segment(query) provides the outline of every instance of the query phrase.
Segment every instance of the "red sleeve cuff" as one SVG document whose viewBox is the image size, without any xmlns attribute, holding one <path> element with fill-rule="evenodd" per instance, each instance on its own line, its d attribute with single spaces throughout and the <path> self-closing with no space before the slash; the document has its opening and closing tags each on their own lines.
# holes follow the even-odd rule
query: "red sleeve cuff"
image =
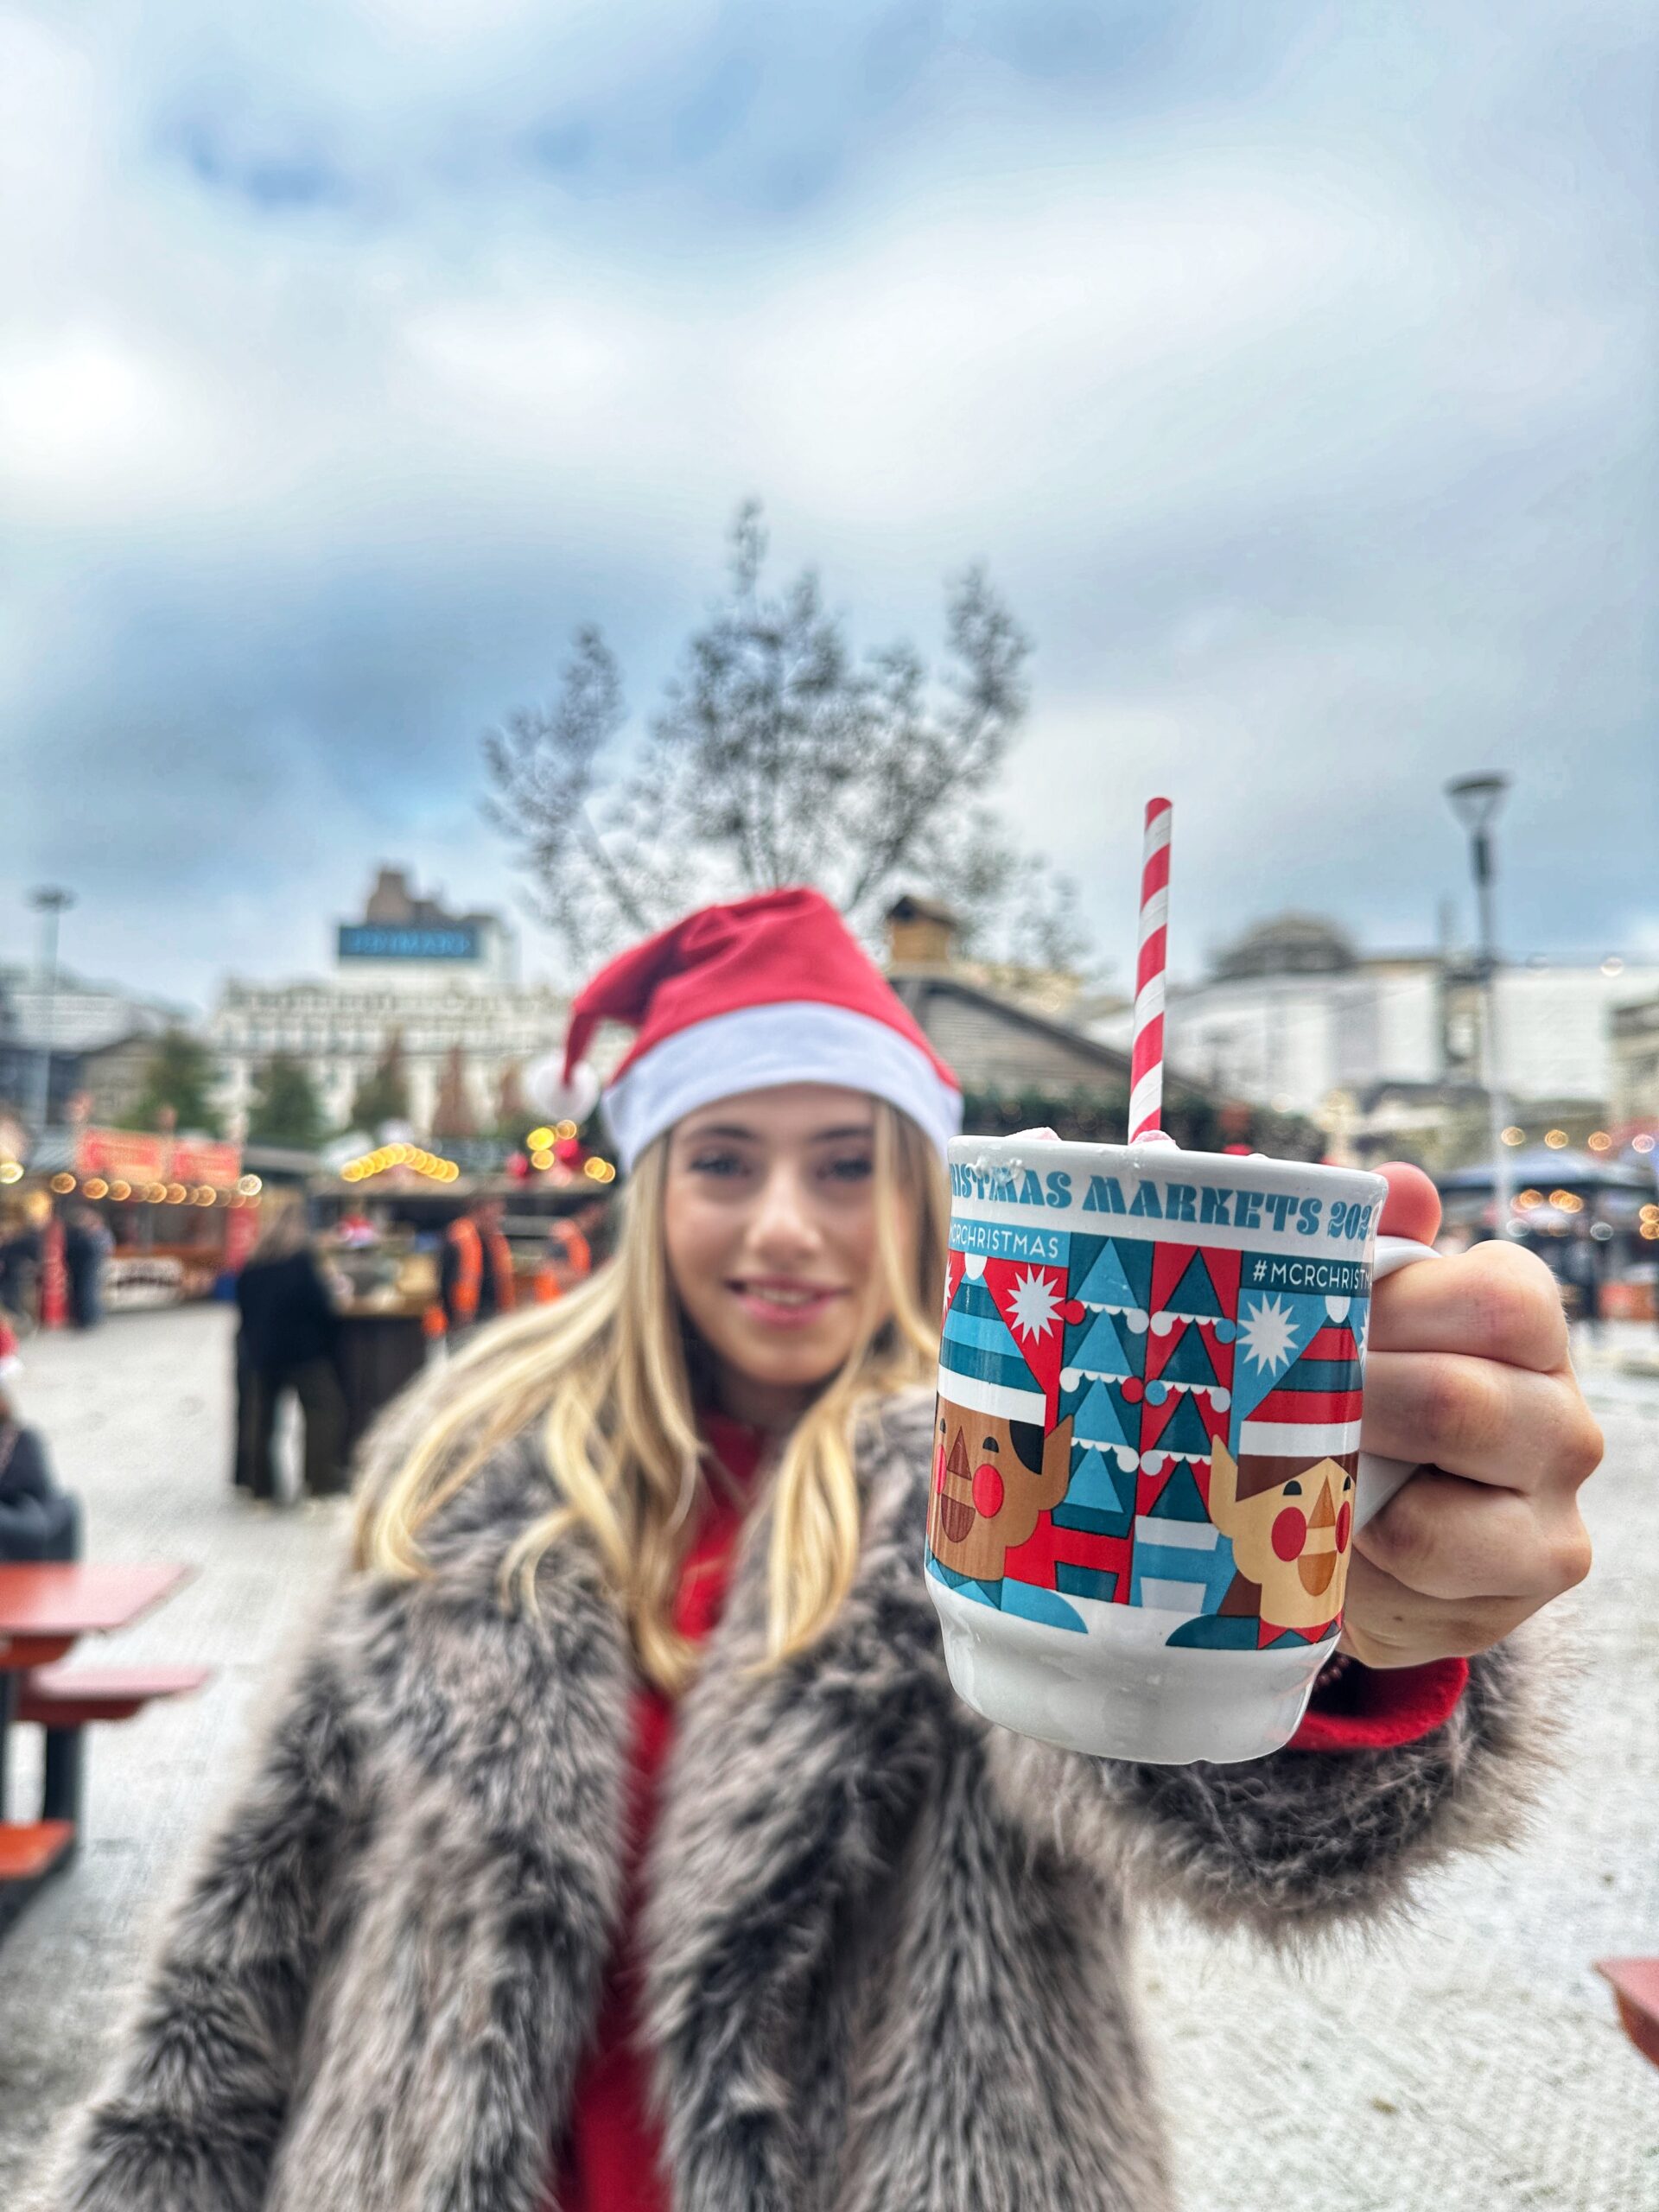
<svg viewBox="0 0 1659 2212">
<path fill-rule="evenodd" d="M 1300 1751 L 1336 1751 L 1384 1749 L 1414 1741 L 1442 1726 L 1454 1711 L 1469 1678 L 1467 1659 L 1452 1657 L 1408 1669 L 1375 1671 L 1351 1662 L 1325 1700 L 1317 1687 L 1313 1701 L 1288 1748 Z"/>
</svg>

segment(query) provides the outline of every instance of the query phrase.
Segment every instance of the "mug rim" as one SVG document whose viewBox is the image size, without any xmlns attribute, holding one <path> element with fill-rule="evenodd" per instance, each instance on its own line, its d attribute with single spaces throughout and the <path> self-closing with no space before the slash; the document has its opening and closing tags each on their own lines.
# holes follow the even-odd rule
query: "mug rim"
<svg viewBox="0 0 1659 2212">
<path fill-rule="evenodd" d="M 949 1139 L 945 1154 L 948 1165 L 972 1166 L 988 1147 L 1015 1147 L 1013 1156 L 1062 1164 L 1066 1155 L 1100 1162 L 1109 1159 L 1127 1166 L 1138 1179 L 1179 1180 L 1178 1169 L 1200 1169 L 1208 1179 L 1232 1178 L 1256 1188 L 1326 1185 L 1334 1178 L 1377 1200 L 1387 1198 L 1387 1179 L 1371 1169 L 1319 1162 L 1285 1160 L 1264 1154 L 1239 1154 L 1191 1150 L 1164 1143 L 1116 1144 L 1058 1138 L 963 1135 Z"/>
</svg>

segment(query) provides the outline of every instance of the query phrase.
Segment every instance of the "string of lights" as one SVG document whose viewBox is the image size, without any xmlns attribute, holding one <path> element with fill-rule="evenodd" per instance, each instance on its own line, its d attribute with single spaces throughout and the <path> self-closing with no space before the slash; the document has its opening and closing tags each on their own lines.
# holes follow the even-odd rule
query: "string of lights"
<svg viewBox="0 0 1659 2212">
<path fill-rule="evenodd" d="M 457 1163 L 408 1143 L 395 1143 L 346 1161 L 339 1170 L 342 1180 L 354 1184 L 397 1168 L 408 1168 L 417 1174 L 440 1183 L 455 1182 L 461 1172 Z"/>
</svg>

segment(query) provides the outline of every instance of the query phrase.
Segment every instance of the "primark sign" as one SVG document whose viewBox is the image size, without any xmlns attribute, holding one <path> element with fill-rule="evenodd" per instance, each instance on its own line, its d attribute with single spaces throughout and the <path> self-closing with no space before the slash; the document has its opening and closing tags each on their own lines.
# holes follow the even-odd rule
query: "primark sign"
<svg viewBox="0 0 1659 2212">
<path fill-rule="evenodd" d="M 338 926 L 338 956 L 340 960 L 475 961 L 480 957 L 480 933 L 475 925 L 461 924 L 434 925 L 393 925 L 365 924 Z"/>
</svg>

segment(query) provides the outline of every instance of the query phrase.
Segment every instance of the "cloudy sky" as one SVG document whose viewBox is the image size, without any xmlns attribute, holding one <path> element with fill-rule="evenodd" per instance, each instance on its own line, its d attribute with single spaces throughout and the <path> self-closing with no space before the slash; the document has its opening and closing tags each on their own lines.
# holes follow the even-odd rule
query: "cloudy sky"
<svg viewBox="0 0 1659 2212">
<path fill-rule="evenodd" d="M 1334 912 L 1376 946 L 1425 942 L 1466 875 L 1440 785 L 1455 771 L 1502 767 L 1516 781 L 1502 831 L 1503 935 L 1517 951 L 1659 955 L 1659 823 L 1653 713 L 1655 226 L 1650 10 L 1637 0 L 984 0 L 973 3 L 660 0 L 0 0 L 0 960 L 30 945 L 29 885 L 72 885 L 68 964 L 204 1003 L 224 970 L 274 977 L 315 970 L 377 861 L 404 860 L 467 906 L 509 900 L 504 855 L 479 817 L 478 734 L 508 705 L 546 692 L 578 620 L 603 622 L 646 709 L 719 577 L 722 531 L 740 497 L 765 498 L 780 564 L 814 563 L 861 638 L 938 640 L 943 578 L 982 558 L 1036 640 L 1033 711 L 1001 800 L 1020 836 L 1078 877 L 1105 956 L 1124 972 L 1141 802 L 1160 788 L 1176 799 L 1175 964 L 1285 903 Z M 530 966 L 559 974 L 558 948 L 531 935 Z"/>
</svg>

